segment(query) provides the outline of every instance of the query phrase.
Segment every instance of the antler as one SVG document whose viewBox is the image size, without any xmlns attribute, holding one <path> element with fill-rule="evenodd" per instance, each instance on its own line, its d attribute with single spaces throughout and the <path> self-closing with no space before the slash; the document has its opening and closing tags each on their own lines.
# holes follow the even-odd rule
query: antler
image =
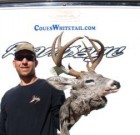
<svg viewBox="0 0 140 135">
<path fill-rule="evenodd" d="M 83 75 L 83 72 L 79 72 L 73 69 L 69 66 L 69 69 L 67 69 L 62 65 L 62 61 L 63 55 L 66 49 L 71 45 L 78 40 L 84 38 L 82 37 L 77 37 L 73 39 L 67 43 L 62 47 L 61 44 L 61 40 L 63 32 L 61 34 L 56 37 L 53 43 L 51 52 L 52 58 L 57 67 L 54 67 L 57 71 L 59 70 L 60 73 L 64 73 L 68 74 L 72 76 L 76 76 L 74 77 L 79 78 Z M 105 50 L 103 45 L 99 40 L 88 38 L 90 37 L 85 36 L 89 41 L 95 49 L 96 52 L 97 50 L 98 55 L 96 59 L 94 60 L 90 53 L 89 53 L 88 49 L 85 44 L 83 41 L 83 43 L 85 47 L 87 53 L 89 57 L 90 61 L 92 64 L 93 65 L 89 66 L 89 62 L 87 63 L 87 67 L 88 71 L 94 71 L 95 69 L 102 59 L 104 54 L 104 50 Z M 58 52 L 56 56 L 55 49 L 55 48 L 57 40 L 58 40 L 57 46 L 58 50 Z M 100 45 L 100 49 L 99 50 L 97 46 L 96 46 L 94 42 L 98 43 Z M 56 69 L 57 68 L 59 67 L 59 69 Z"/>
<path fill-rule="evenodd" d="M 77 78 L 80 77 L 81 73 L 82 72 L 79 72 L 75 70 L 74 70 L 71 68 L 69 68 L 69 70 L 65 68 L 62 64 L 62 61 L 63 55 L 66 49 L 71 45 L 78 40 L 84 38 L 82 37 L 77 37 L 73 39 L 67 43 L 62 47 L 61 44 L 61 40 L 63 32 L 58 36 L 56 37 L 53 43 L 51 53 L 53 60 L 56 65 L 57 66 L 61 68 L 62 72 L 63 72 L 70 75 L 77 77 Z M 58 39 L 57 49 L 58 47 L 58 53 L 56 57 L 55 50 L 55 46 Z"/>
<path fill-rule="evenodd" d="M 104 46 L 99 40 L 88 38 L 90 37 L 85 36 L 89 41 L 95 49 L 97 51 L 98 55 L 96 59 L 94 60 L 88 50 L 85 44 L 84 43 L 83 41 L 83 43 L 84 45 L 87 53 L 89 57 L 92 64 L 93 65 L 89 66 L 89 62 L 87 63 L 87 67 L 88 71 L 92 70 L 96 70 L 95 69 L 102 59 L 104 54 L 104 49 L 105 51 Z M 98 43 L 100 46 L 100 51 L 95 44 L 94 43 L 94 42 Z"/>
</svg>

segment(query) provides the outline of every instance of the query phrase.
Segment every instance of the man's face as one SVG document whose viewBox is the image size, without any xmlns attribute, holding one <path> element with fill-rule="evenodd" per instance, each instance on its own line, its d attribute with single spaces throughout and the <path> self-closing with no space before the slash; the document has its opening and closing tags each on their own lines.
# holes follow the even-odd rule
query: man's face
<svg viewBox="0 0 140 135">
<path fill-rule="evenodd" d="M 13 64 L 18 73 L 20 77 L 24 77 L 33 76 L 35 75 L 35 67 L 37 66 L 38 62 L 35 58 L 34 54 L 32 52 L 25 50 L 24 50 L 17 52 L 17 54 L 15 56 L 15 60 L 14 58 Z"/>
</svg>

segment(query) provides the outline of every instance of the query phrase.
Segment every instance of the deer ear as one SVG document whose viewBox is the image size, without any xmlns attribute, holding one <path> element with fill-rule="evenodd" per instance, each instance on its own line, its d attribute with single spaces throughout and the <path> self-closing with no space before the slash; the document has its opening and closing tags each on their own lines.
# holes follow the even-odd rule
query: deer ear
<svg viewBox="0 0 140 135">
<path fill-rule="evenodd" d="M 74 79 L 68 78 L 67 78 L 59 76 L 53 76 L 55 77 L 51 77 L 47 79 L 48 83 L 49 83 L 56 88 L 60 90 L 65 90 L 71 88 L 72 88 L 73 82 L 72 80 Z"/>
</svg>

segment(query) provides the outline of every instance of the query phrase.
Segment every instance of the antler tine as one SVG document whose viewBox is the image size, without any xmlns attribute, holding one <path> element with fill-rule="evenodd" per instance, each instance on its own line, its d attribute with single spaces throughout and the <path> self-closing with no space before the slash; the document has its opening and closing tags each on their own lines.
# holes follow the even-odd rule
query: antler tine
<svg viewBox="0 0 140 135">
<path fill-rule="evenodd" d="M 55 46 L 56 42 L 60 35 L 58 35 L 55 39 L 52 45 L 51 53 L 52 57 L 53 60 L 56 65 L 57 65 L 57 63 L 55 51 Z"/>
<path fill-rule="evenodd" d="M 90 68 L 88 64 L 87 68 L 88 66 L 88 70 L 93 69 L 91 70 L 95 70 L 95 69 L 102 59 L 104 54 L 104 49 L 105 51 L 104 46 L 99 40 L 94 39 L 90 39 L 90 38 L 86 36 L 86 37 L 90 42 L 93 46 L 97 52 L 98 54 L 97 59 L 93 61 L 93 59 L 91 62 L 92 64 Z M 100 51 L 95 44 L 94 43 L 94 42 L 98 43 L 100 46 L 100 48 L 101 46 Z M 89 53 L 89 52 L 88 51 L 88 53 Z M 90 54 L 90 56 L 91 56 L 91 55 Z"/>
<path fill-rule="evenodd" d="M 74 77 L 79 78 L 82 76 L 82 73 L 75 70 L 69 65 L 69 70 L 68 74 L 72 76 L 76 76 Z"/>
<path fill-rule="evenodd" d="M 92 64 L 94 61 L 90 53 L 89 52 L 87 47 L 83 41 L 82 42 L 85 48 L 89 58 L 91 61 Z"/>
<path fill-rule="evenodd" d="M 62 32 L 59 37 L 58 42 L 58 54 L 56 62 L 56 65 L 60 67 L 62 64 L 62 58 L 65 51 L 68 47 L 78 40 L 84 38 L 82 37 L 77 37 L 73 39 L 66 44 L 62 47 L 61 46 L 61 40 L 63 32 Z"/>
<path fill-rule="evenodd" d="M 83 44 L 87 53 L 89 58 L 92 64 L 94 61 L 94 60 L 89 52 L 87 47 L 83 41 L 82 42 Z M 90 70 L 89 63 L 90 62 L 87 62 L 87 66 L 86 64 L 88 70 Z"/>
<path fill-rule="evenodd" d="M 82 37 L 77 37 L 73 39 L 67 43 L 62 47 L 61 44 L 61 40 L 63 32 L 58 36 L 56 37 L 53 43 L 51 52 L 53 60 L 58 67 L 62 67 L 64 68 L 62 68 L 63 72 L 76 77 L 79 77 L 80 74 L 81 73 L 72 69 L 67 70 L 66 67 L 65 69 L 63 65 L 62 66 L 62 61 L 63 55 L 66 49 L 71 45 L 78 40 L 84 38 Z M 58 53 L 56 57 L 55 50 L 56 41 L 57 41 L 58 39 L 58 44 L 57 45 L 58 49 Z"/>
</svg>

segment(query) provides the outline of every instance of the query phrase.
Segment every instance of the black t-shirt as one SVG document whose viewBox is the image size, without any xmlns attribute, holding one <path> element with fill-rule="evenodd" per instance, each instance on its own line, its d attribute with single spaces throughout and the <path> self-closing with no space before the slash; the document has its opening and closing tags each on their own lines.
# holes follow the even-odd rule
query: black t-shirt
<svg viewBox="0 0 140 135">
<path fill-rule="evenodd" d="M 65 97 L 64 92 L 56 89 L 46 82 L 46 80 L 40 79 L 39 79 L 33 84 L 25 86 L 21 86 L 19 85 L 13 88 L 6 92 L 2 99 L 1 105 L 0 126 L 0 135 L 56 135 L 57 131 L 58 128 L 59 130 L 59 112 L 60 106 L 64 103 Z"/>
</svg>

